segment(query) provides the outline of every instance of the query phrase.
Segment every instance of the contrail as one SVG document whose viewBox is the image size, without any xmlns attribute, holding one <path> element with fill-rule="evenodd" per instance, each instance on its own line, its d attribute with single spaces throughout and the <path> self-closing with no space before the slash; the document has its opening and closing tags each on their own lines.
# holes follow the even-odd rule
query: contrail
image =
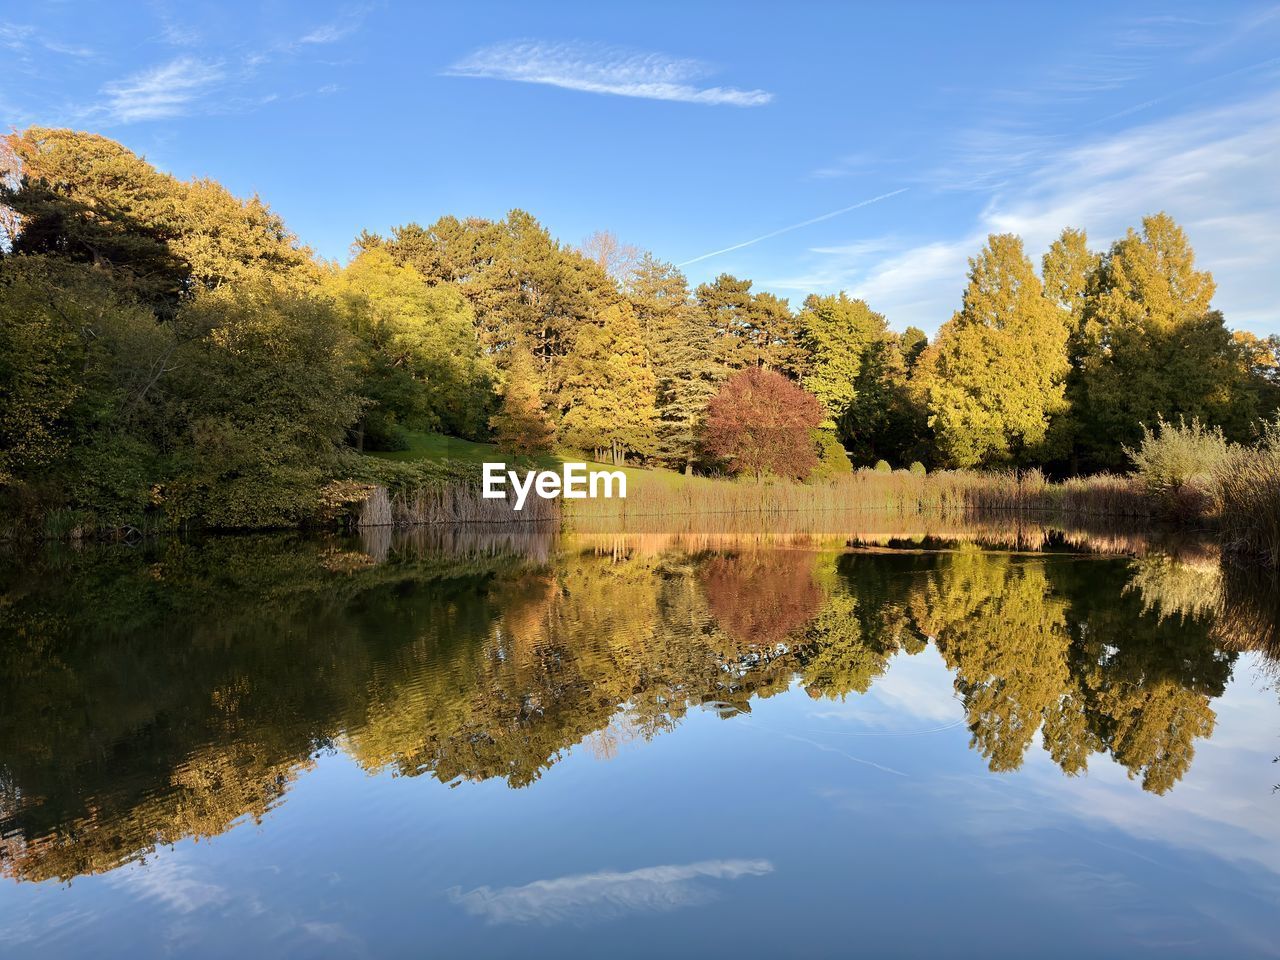
<svg viewBox="0 0 1280 960">
<path fill-rule="evenodd" d="M 728 247 L 703 254 L 677 264 L 676 267 L 684 267 L 703 260 L 746 247 L 783 234 L 845 214 L 906 192 L 908 188 L 901 188 L 807 220 L 787 226 L 746 241 Z"/>
</svg>

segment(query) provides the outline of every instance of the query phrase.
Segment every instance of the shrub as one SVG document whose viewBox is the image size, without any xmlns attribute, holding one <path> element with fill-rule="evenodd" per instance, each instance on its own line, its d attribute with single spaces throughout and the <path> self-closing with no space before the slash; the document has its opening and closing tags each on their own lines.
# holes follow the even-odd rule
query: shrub
<svg viewBox="0 0 1280 960">
<path fill-rule="evenodd" d="M 924 476 L 927 472 L 925 466 L 918 460 L 911 463 L 908 469 L 911 474 Z"/>
<path fill-rule="evenodd" d="M 877 472 L 892 472 L 892 469 L 889 463 L 883 459 L 878 460 L 874 466 L 874 470 Z"/>
<path fill-rule="evenodd" d="M 1161 416 L 1155 430 L 1143 425 L 1143 439 L 1137 448 L 1124 448 L 1147 492 L 1165 512 L 1181 517 L 1197 517 L 1212 512 L 1218 496 L 1216 479 L 1232 452 L 1220 428 L 1204 426 L 1197 417 L 1188 422 L 1181 416 L 1177 423 L 1167 422 Z"/>
<path fill-rule="evenodd" d="M 826 480 L 840 477 L 850 474 L 853 468 L 847 453 L 833 430 L 815 429 L 813 433 L 817 455 L 817 463 L 810 475 L 810 480 Z"/>
</svg>

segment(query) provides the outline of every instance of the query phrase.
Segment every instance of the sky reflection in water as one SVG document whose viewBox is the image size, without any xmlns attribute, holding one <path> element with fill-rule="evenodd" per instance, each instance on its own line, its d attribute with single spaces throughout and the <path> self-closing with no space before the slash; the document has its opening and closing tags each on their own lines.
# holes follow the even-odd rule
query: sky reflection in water
<svg viewBox="0 0 1280 960">
<path fill-rule="evenodd" d="M 437 534 L 349 541 L 254 537 L 43 554 L 5 567 L 0 697 L 0 956 L 329 955 L 684 955 L 727 950 L 740 955 L 1272 955 L 1280 865 L 1280 798 L 1272 795 L 1280 729 L 1265 606 L 1200 552 L 1123 558 L 950 544 L 944 549 L 849 550 L 830 538 L 565 537 L 506 531 L 499 535 Z"/>
</svg>

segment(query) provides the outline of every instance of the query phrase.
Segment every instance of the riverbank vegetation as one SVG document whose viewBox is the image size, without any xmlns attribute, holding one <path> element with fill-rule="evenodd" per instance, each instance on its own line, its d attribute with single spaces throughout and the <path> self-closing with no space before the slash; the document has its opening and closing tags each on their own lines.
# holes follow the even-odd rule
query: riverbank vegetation
<svg viewBox="0 0 1280 960">
<path fill-rule="evenodd" d="M 317 259 L 260 198 L 238 199 L 213 180 L 177 180 L 108 138 L 65 130 L 34 128 L 5 137 L 0 215 L 0 504 L 11 530 L 56 535 L 115 528 L 254 528 L 330 522 L 379 490 L 395 517 L 446 516 L 444 488 L 476 480 L 474 460 L 413 453 L 415 438 L 433 435 L 497 444 L 507 458 L 585 457 L 692 479 L 646 484 L 628 510 L 849 506 L 849 498 L 925 510 L 962 502 L 965 509 L 1043 509 L 1218 519 L 1230 542 L 1249 555 L 1280 557 L 1277 447 L 1266 427 L 1280 408 L 1280 340 L 1231 331 L 1212 304 L 1214 280 L 1197 267 L 1189 240 L 1169 215 L 1156 214 L 1099 252 L 1081 230 L 1065 229 L 1036 265 L 1016 235 L 992 235 L 974 257 L 958 309 L 931 341 L 918 329 L 895 331 L 872 305 L 843 293 L 805 296 L 799 307 L 728 273 L 692 288 L 678 268 L 600 232 L 577 247 L 562 244 L 524 210 L 496 220 L 449 217 L 358 236 L 346 266 Z M 1234 467 L 1170 486 L 1151 480 L 1163 467 L 1142 451 L 1174 425 L 1201 431 L 1181 456 L 1229 456 Z M 874 466 L 887 479 L 853 471 Z"/>
</svg>

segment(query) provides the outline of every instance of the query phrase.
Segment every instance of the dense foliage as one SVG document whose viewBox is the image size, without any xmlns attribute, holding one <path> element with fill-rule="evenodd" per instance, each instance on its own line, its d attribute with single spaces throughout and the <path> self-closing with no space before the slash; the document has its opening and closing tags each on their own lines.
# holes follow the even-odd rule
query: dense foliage
<svg viewBox="0 0 1280 960">
<path fill-rule="evenodd" d="M 806 477 L 817 463 L 817 452 L 811 434 L 819 424 L 822 413 L 818 399 L 778 373 L 752 366 L 739 371 L 728 379 L 709 405 L 703 441 L 709 454 L 727 462 L 730 472 L 745 474 L 759 480 L 767 474 L 798 479 Z"/>
<path fill-rule="evenodd" d="M 920 330 L 892 331 L 884 315 L 845 293 L 808 296 L 800 308 L 729 273 L 691 289 L 679 269 L 598 232 L 577 249 L 559 243 L 531 214 L 515 209 L 500 221 L 451 217 L 357 238 L 355 255 L 345 267 L 318 261 L 261 199 L 238 199 L 212 180 L 176 180 L 108 138 L 74 131 L 33 128 L 4 138 L 0 183 L 0 484 L 11 525 L 57 516 L 60 526 L 187 523 L 239 527 L 294 524 L 324 513 L 338 484 L 366 475 L 365 451 L 404 449 L 411 434 L 436 432 L 534 454 L 559 446 L 598 458 L 717 473 L 728 460 L 747 463 L 714 424 L 763 427 L 735 384 L 771 382 L 792 408 L 818 411 L 785 421 L 778 446 L 802 453 L 741 468 L 752 475 L 833 476 L 854 466 L 1041 467 L 1055 475 L 1124 468 L 1146 431 L 1184 418 L 1241 443 L 1280 408 L 1280 339 L 1231 332 L 1212 303 L 1214 279 L 1196 266 L 1189 241 L 1172 218 L 1159 213 L 1098 254 L 1082 230 L 1066 229 L 1045 255 L 1038 274 L 1017 236 L 993 235 L 973 260 L 960 308 L 930 344 Z"/>
</svg>

